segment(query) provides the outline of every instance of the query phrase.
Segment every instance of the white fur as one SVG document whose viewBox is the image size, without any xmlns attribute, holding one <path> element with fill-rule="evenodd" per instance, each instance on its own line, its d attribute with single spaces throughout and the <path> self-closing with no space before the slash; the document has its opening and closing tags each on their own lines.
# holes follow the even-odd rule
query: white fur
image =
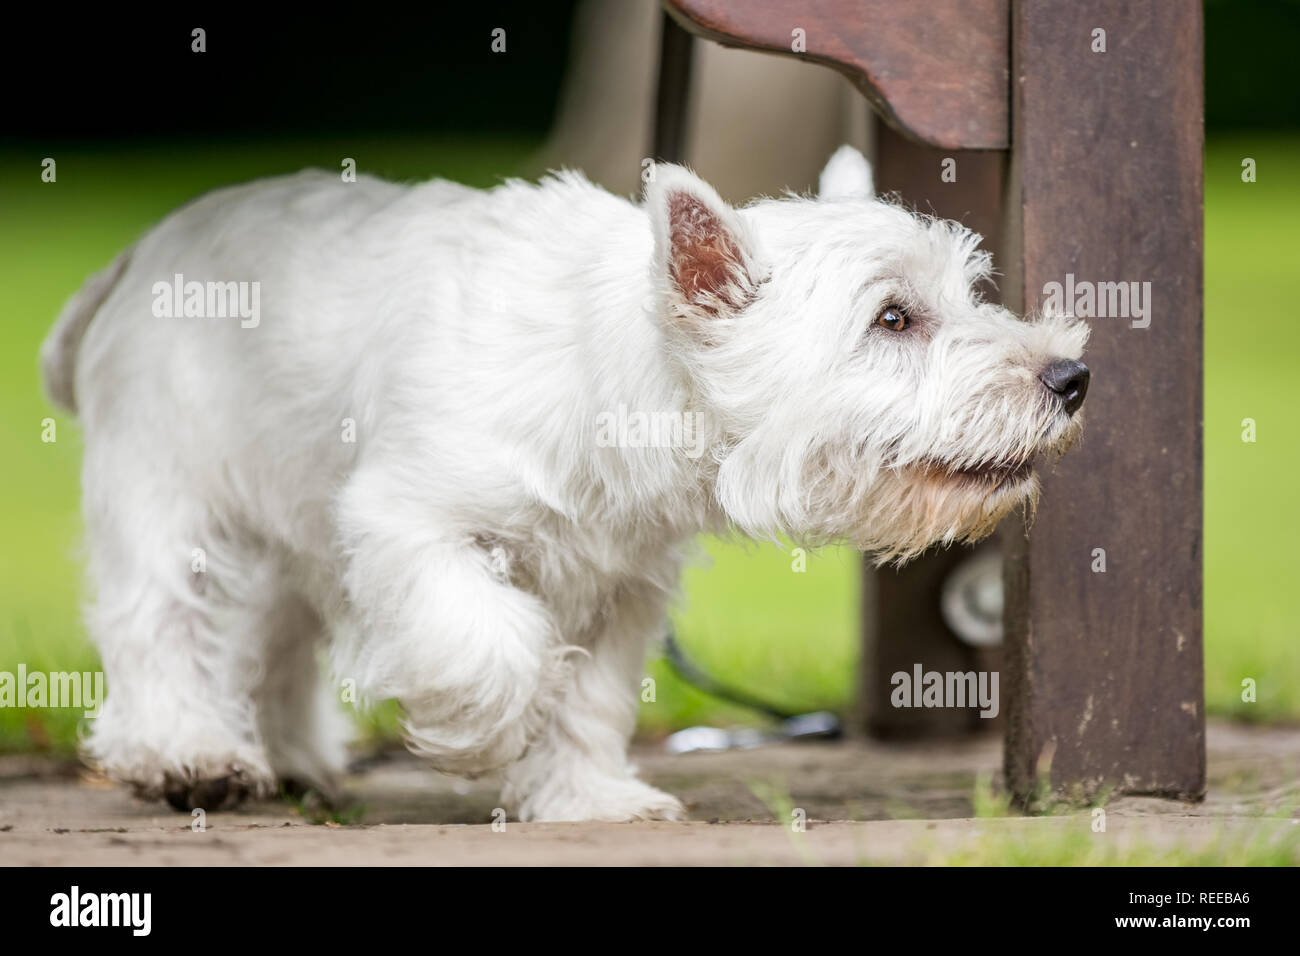
<svg viewBox="0 0 1300 956">
<path fill-rule="evenodd" d="M 439 181 L 413 187 L 312 172 L 216 191 L 170 215 L 69 304 L 42 353 L 52 392 L 80 412 L 85 432 L 84 500 L 94 600 L 88 623 L 103 656 L 111 691 L 86 747 L 90 758 L 146 795 L 173 794 L 227 776 L 240 791 L 265 792 L 289 775 L 328 786 L 342 761 L 342 738 L 330 704 L 347 678 L 370 697 L 401 700 L 411 747 L 445 770 L 469 774 L 505 767 L 507 808 L 523 820 L 677 818 L 678 801 L 637 781 L 627 761 L 646 644 L 660 632 L 685 548 L 699 531 L 733 526 L 750 535 L 847 541 L 889 559 L 986 531 L 1036 486 L 982 487 L 949 471 L 1059 447 L 1079 429 L 1036 378 L 1050 358 L 1080 356 L 1087 331 L 1065 318 L 1024 323 L 972 293 L 988 264 L 965 229 L 871 199 L 866 161 L 837 153 L 833 201 L 788 197 L 733 210 L 688 170 L 661 166 L 642 207 L 609 195 L 572 172 L 482 192 Z M 254 328 L 228 318 L 154 318 L 150 289 L 179 273 L 199 281 L 260 281 L 262 316 Z M 621 405 L 648 412 L 697 412 L 705 423 L 705 455 L 656 446 L 606 447 L 595 440 L 594 420 Z M 874 324 L 881 307 L 894 300 L 925 316 L 924 334 L 893 333 Z M 725 282 L 682 288 L 702 260 L 720 264 Z M 317 675 L 316 648 L 332 657 L 333 685 Z M 191 571 L 194 548 L 206 553 L 206 571 Z M 356 442 L 342 441 L 344 419 L 355 420 Z"/>
<path fill-rule="evenodd" d="M 868 199 L 874 194 L 873 175 L 869 164 L 858 150 L 847 144 L 836 149 L 826 164 L 819 178 L 818 195 L 821 200 L 855 199 Z"/>
</svg>

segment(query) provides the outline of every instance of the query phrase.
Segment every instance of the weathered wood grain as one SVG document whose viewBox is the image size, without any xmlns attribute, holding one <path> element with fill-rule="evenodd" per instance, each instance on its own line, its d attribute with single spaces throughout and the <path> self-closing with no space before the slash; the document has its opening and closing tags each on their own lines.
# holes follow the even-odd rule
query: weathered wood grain
<svg viewBox="0 0 1300 956">
<path fill-rule="evenodd" d="M 883 0 L 666 0 L 666 9 L 691 32 L 723 44 L 807 58 L 835 68 L 850 79 L 890 124 L 916 140 L 947 148 L 1002 149 L 1009 143 L 1009 93 L 1008 0 L 938 0 L 909 4 Z M 794 51 L 797 30 L 802 31 L 803 52 Z"/>
<path fill-rule="evenodd" d="M 1152 305 L 1148 328 L 1135 328 L 1128 317 L 1094 318 L 1086 361 L 1092 371 L 1084 438 L 1045 479 L 1042 499 L 1029 535 L 1007 535 L 1015 547 L 1007 562 L 1007 778 L 1022 797 L 1034 789 L 1036 771 L 1050 753 L 1054 786 L 1089 794 L 1108 788 L 1197 799 L 1205 789 L 1201 587 L 1202 529 L 1202 15 L 1199 3 L 1130 4 L 1124 0 L 1095 0 L 1066 4 L 1044 0 L 1015 0 L 1013 7 L 1013 145 L 1008 191 L 1008 305 L 1040 306 L 1046 283 L 1076 280 L 1150 282 Z M 1106 30 L 1106 53 L 1092 52 L 1094 29 Z M 1094 549 L 1105 549 L 1106 571 L 1093 572 Z"/>
</svg>

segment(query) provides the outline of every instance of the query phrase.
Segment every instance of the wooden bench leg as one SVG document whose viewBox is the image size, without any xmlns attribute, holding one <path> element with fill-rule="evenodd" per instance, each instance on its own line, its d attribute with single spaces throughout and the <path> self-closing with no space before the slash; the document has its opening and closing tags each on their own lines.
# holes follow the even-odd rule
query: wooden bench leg
<svg viewBox="0 0 1300 956">
<path fill-rule="evenodd" d="M 1086 361 L 1092 371 L 1083 440 L 1048 475 L 1030 535 L 1006 535 L 1015 546 L 1007 562 L 1006 775 L 1015 793 L 1030 796 L 1045 756 L 1051 755 L 1050 779 L 1057 789 L 1090 795 L 1114 786 L 1117 790 L 1197 799 L 1205 788 L 1201 589 L 1202 451 L 1202 11 L 1199 3 L 1130 4 L 1127 0 L 1015 0 L 1012 12 L 1012 159 L 1008 185 L 1008 305 L 1042 307 L 1051 282 L 1077 291 L 1067 309 L 1078 312 L 1091 283 L 1124 282 L 1145 299 L 1145 315 L 1094 317 Z"/>
</svg>

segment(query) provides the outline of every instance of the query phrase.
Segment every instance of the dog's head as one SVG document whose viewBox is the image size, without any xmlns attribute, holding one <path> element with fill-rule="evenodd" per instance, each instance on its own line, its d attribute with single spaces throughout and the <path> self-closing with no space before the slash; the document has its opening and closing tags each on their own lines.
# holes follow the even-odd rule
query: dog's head
<svg viewBox="0 0 1300 956">
<path fill-rule="evenodd" d="M 980 298 L 978 284 L 990 271 L 990 258 L 978 249 L 980 237 L 954 222 L 923 217 L 872 196 L 870 169 L 862 155 L 845 146 L 826 165 L 817 200 L 790 196 L 733 209 L 686 168 L 660 166 L 645 198 L 655 234 L 654 270 L 667 337 L 684 368 L 698 407 L 715 421 L 718 502 L 732 523 L 751 535 L 788 534 L 804 542 L 844 540 L 885 560 L 912 557 L 933 544 L 982 537 L 1018 504 L 1037 496 L 1034 460 L 1067 447 L 1081 430 L 1080 410 L 1089 380 L 1081 358 L 1088 330 L 1077 320 L 1052 315 L 1027 322 Z"/>
</svg>

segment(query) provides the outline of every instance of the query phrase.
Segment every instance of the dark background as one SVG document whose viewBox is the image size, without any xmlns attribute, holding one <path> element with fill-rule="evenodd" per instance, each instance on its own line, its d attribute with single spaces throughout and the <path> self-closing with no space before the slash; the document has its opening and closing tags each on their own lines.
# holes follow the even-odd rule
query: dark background
<svg viewBox="0 0 1300 956">
<path fill-rule="evenodd" d="M 0 47 L 0 75 L 6 79 L 0 142 L 74 143 L 80 141 L 258 138 L 317 133 L 447 132 L 451 133 L 544 132 L 553 115 L 568 53 L 575 0 L 516 1 L 430 7 L 420 12 L 335 8 L 293 17 L 257 12 L 127 14 L 77 11 L 33 16 L 7 15 Z M 1208 128 L 1300 128 L 1300 54 L 1293 41 L 1300 33 L 1300 0 L 1206 0 L 1206 119 Z M 207 53 L 190 53 L 190 30 L 197 25 L 207 29 Z M 490 52 L 491 32 L 496 26 L 506 29 L 506 53 Z"/>
<path fill-rule="evenodd" d="M 5 25 L 0 67 L 9 95 L 4 107 L 4 139 L 70 142 L 113 139 L 242 137 L 325 133 L 426 131 L 473 132 L 545 132 L 553 112 L 568 53 L 574 0 L 432 5 L 417 13 L 322 6 L 321 11 L 290 19 L 282 14 L 165 12 L 147 16 L 78 12 L 65 18 L 50 16 Z M 191 53 L 191 30 L 206 28 L 207 53 Z M 492 30 L 506 29 L 506 53 L 491 52 Z"/>
</svg>

